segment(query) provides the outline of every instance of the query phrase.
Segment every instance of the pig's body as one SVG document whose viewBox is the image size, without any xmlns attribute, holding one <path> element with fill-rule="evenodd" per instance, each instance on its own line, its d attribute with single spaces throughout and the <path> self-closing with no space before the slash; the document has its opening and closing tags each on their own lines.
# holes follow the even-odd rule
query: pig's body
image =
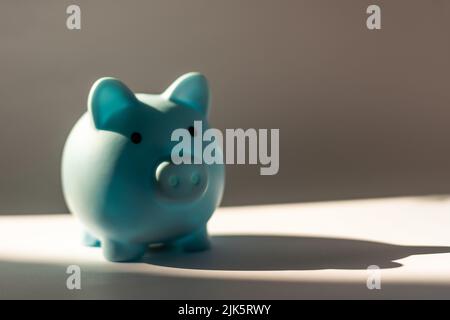
<svg viewBox="0 0 450 320">
<path fill-rule="evenodd" d="M 91 91 L 88 104 L 88 110 L 75 125 L 68 138 L 63 152 L 62 167 L 63 192 L 70 211 L 79 218 L 89 233 L 86 238 L 92 244 L 101 243 L 106 259 L 114 261 L 127 261 L 140 259 L 150 244 L 169 244 L 185 250 L 202 250 L 209 247 L 206 224 L 221 200 L 224 184 L 224 165 L 174 165 L 171 161 L 171 151 L 176 142 L 171 142 L 171 133 L 178 128 L 189 128 L 195 120 L 201 120 L 207 129 L 206 114 L 208 97 L 202 96 L 207 88 L 204 78 L 198 74 L 189 74 L 179 79 L 163 95 L 134 95 L 122 83 L 110 78 L 99 80 Z M 188 99 L 194 99 L 193 104 Z"/>
</svg>

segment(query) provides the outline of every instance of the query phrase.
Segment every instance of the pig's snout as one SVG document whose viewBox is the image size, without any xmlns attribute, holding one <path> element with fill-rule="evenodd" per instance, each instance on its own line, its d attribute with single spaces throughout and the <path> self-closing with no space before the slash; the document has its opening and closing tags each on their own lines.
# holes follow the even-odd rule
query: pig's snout
<svg viewBox="0 0 450 320">
<path fill-rule="evenodd" d="M 157 166 L 155 175 L 157 186 L 162 195 L 172 200 L 193 200 L 200 197 L 204 192 L 208 183 L 208 175 L 204 165 L 192 164 L 184 164 L 176 165 L 168 161 L 164 161 Z"/>
</svg>

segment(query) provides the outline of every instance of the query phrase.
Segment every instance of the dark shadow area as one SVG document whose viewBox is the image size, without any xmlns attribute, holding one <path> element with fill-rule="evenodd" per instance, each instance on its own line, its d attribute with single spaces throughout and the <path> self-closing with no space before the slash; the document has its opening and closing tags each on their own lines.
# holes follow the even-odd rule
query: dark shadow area
<svg viewBox="0 0 450 320">
<path fill-rule="evenodd" d="M 333 269 L 364 270 L 371 265 L 376 265 L 382 268 L 395 268 L 403 265 L 393 261 L 413 255 L 426 254 L 446 253 L 450 252 L 450 247 L 404 246 L 375 242 L 351 239 L 311 237 L 256 235 L 226 235 L 212 237 L 212 248 L 208 251 L 196 253 L 183 253 L 160 249 L 151 251 L 144 259 L 146 263 L 169 267 L 190 269 L 213 270 L 267 271 L 282 270 L 312 270 Z"/>
</svg>

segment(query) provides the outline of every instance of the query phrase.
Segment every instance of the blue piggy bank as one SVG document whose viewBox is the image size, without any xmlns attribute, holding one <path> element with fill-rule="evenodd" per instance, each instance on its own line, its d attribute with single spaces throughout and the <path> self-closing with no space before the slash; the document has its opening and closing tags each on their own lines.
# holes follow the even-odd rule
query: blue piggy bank
<svg viewBox="0 0 450 320">
<path fill-rule="evenodd" d="M 209 241 L 206 224 L 221 200 L 224 187 L 224 164 L 173 164 L 171 155 L 172 149 L 178 143 L 170 138 L 175 129 L 186 128 L 195 140 L 194 121 L 202 121 L 203 130 L 208 128 L 207 117 L 209 105 L 209 90 L 206 78 L 198 73 L 189 73 L 179 78 L 161 94 L 135 94 L 120 81 L 113 78 L 101 78 L 94 84 L 89 94 L 87 112 L 78 120 L 67 139 L 62 156 L 62 179 L 63 193 L 69 209 L 82 223 L 86 230 L 84 241 L 87 246 L 102 246 L 104 257 L 111 261 L 138 261 L 151 245 L 165 245 L 184 251 L 197 251 L 209 248 Z"/>
</svg>

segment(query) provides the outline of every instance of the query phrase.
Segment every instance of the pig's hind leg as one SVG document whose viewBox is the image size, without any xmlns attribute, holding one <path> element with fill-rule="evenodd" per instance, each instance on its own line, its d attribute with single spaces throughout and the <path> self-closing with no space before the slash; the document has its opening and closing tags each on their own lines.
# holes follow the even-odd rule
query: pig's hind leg
<svg viewBox="0 0 450 320">
<path fill-rule="evenodd" d="M 206 226 L 202 226 L 202 227 L 198 229 L 190 234 L 179 239 L 171 243 L 170 246 L 172 246 L 187 252 L 191 252 L 202 251 L 206 250 L 210 248 L 210 241 Z"/>
<path fill-rule="evenodd" d="M 107 260 L 115 262 L 124 262 L 139 261 L 148 249 L 148 244 L 135 243 L 119 242 L 112 240 L 106 240 L 102 242 L 103 254 Z"/>
</svg>

